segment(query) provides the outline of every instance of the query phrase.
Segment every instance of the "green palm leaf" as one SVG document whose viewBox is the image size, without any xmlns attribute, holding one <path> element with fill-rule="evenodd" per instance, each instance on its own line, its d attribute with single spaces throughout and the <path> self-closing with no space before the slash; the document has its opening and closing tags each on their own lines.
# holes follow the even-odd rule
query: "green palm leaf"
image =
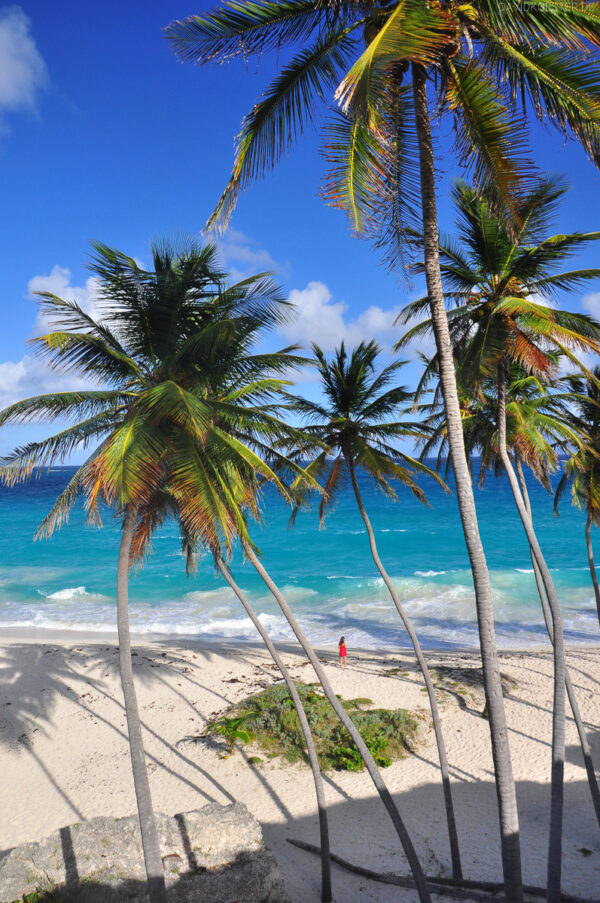
<svg viewBox="0 0 600 903">
<path fill-rule="evenodd" d="M 385 76 L 392 64 L 414 62 L 424 66 L 436 60 L 440 49 L 449 40 L 448 23 L 437 6 L 427 5 L 415 0 L 398 0 L 397 4 L 385 18 L 375 36 L 342 81 L 335 94 L 335 98 L 344 112 L 352 111 L 376 128 L 378 123 L 377 109 L 381 97 L 385 91 Z"/>
<path fill-rule="evenodd" d="M 239 193 L 253 180 L 261 176 L 282 158 L 306 127 L 314 122 L 315 104 L 324 102 L 329 90 L 335 85 L 354 45 L 353 32 L 359 24 L 337 31 L 318 39 L 311 48 L 300 52 L 281 72 L 265 92 L 262 99 L 245 118 L 237 142 L 233 171 L 226 187 L 207 225 L 208 229 L 224 229 L 228 223 Z"/>
<path fill-rule="evenodd" d="M 239 51 L 240 41 L 244 44 L 246 54 L 261 53 L 277 48 L 284 43 L 292 43 L 312 35 L 322 16 L 320 4 L 314 0 L 284 0 L 276 3 L 264 0 L 260 2 L 231 2 L 223 5 L 208 15 L 190 17 L 184 21 L 176 20 L 164 30 L 176 55 L 183 61 L 204 64 L 215 60 L 226 61 Z"/>
</svg>

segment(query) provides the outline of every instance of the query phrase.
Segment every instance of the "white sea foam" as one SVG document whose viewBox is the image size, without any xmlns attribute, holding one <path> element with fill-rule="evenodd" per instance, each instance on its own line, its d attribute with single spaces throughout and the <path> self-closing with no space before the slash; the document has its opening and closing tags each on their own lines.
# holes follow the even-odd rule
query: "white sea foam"
<svg viewBox="0 0 600 903">
<path fill-rule="evenodd" d="M 310 597 L 313 598 L 317 596 L 318 592 L 314 589 L 298 585 L 283 585 L 281 588 L 282 593 L 287 597 L 289 601 L 295 601 L 299 602 Z"/>
<path fill-rule="evenodd" d="M 183 598 L 184 602 L 200 606 L 222 602 L 224 599 L 230 601 L 237 601 L 234 592 L 227 586 L 209 590 L 196 590 L 186 593 Z"/>
<path fill-rule="evenodd" d="M 532 568 L 515 568 L 515 571 L 522 574 L 533 574 L 534 572 Z"/>
<path fill-rule="evenodd" d="M 423 577 L 430 577 L 442 575 L 446 574 L 448 572 L 445 570 L 434 570 L 420 571 L 418 570 L 414 572 L 414 576 Z"/>
<path fill-rule="evenodd" d="M 107 598 L 101 594 L 93 593 L 88 592 L 85 586 L 79 586 L 77 587 L 71 587 L 59 590 L 49 594 L 44 594 L 48 600 L 65 601 L 69 600 L 92 599 L 103 600 Z"/>
<path fill-rule="evenodd" d="M 408 645 L 408 639 L 380 576 L 340 574 L 319 575 L 319 582 L 308 586 L 298 583 L 280 583 L 311 642 L 319 646 L 334 645 L 343 631 L 351 647 L 377 648 Z M 189 592 L 166 581 L 162 597 L 155 592 L 150 599 L 138 590 L 131 595 L 129 611 L 132 633 L 139 635 L 202 637 L 212 640 L 257 641 L 255 628 L 228 587 L 215 584 L 210 575 Z M 430 569 L 392 577 L 424 646 L 477 646 L 477 623 L 471 574 L 465 569 L 446 571 Z M 62 589 L 51 592 L 46 588 L 43 600 L 16 598 L 2 586 L 0 598 L 0 623 L 11 628 L 115 633 L 116 621 L 115 600 L 110 593 L 104 596 L 88 591 L 92 578 L 85 578 L 87 585 L 66 586 L 68 579 L 51 581 Z M 491 572 L 498 643 L 501 648 L 547 643 L 533 581 L 523 579 L 524 569 L 509 568 Z M 590 641 L 597 627 L 594 602 L 587 582 L 581 581 L 562 596 L 566 636 L 570 643 Z M 274 641 L 291 642 L 294 636 L 269 593 L 248 574 L 248 587 L 244 587 L 249 599 Z"/>
</svg>

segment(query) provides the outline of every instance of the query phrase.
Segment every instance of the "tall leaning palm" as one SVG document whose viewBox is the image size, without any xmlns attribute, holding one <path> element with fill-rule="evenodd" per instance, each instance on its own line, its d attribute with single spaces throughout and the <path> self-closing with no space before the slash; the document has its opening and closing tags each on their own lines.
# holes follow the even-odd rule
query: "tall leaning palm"
<svg viewBox="0 0 600 903">
<path fill-rule="evenodd" d="M 511 207 L 511 196 L 531 170 L 523 144 L 522 123 L 535 111 L 539 117 L 580 142 L 596 164 L 599 160 L 600 83 L 596 66 L 600 35 L 600 16 L 594 3 L 559 0 L 483 0 L 436 2 L 425 0 L 393 0 L 389 3 L 306 0 L 258 0 L 254 2 L 224 4 L 211 13 L 172 23 L 166 31 L 178 58 L 203 65 L 262 55 L 289 46 L 296 52 L 244 120 L 238 140 L 234 169 L 211 222 L 220 225 L 228 220 L 240 191 L 274 165 L 316 116 L 317 109 L 337 101 L 339 110 L 330 125 L 325 151 L 333 166 L 324 190 L 328 201 L 347 210 L 353 230 L 374 239 L 394 263 L 402 252 L 404 224 L 420 206 L 426 245 L 426 277 L 438 351 L 460 513 L 474 578 L 485 688 L 498 793 L 504 881 L 510 903 L 523 900 L 518 819 L 494 634 L 491 592 L 462 437 L 459 408 L 439 268 L 437 241 L 436 172 L 430 110 L 452 121 L 456 134 L 455 149 L 461 163 L 471 167 L 478 181 L 493 184 L 499 205 Z"/>
<path fill-rule="evenodd" d="M 439 243 L 442 257 L 441 270 L 446 295 L 457 305 L 448 313 L 449 333 L 454 352 L 458 382 L 464 392 L 476 396 L 485 380 L 493 382 L 497 398 L 498 454 L 507 476 L 525 533 L 543 581 L 553 619 L 554 691 L 552 759 L 552 788 L 548 869 L 548 899 L 557 900 L 560 895 L 563 787 L 565 748 L 565 691 L 566 671 L 562 617 L 555 587 L 534 528 L 507 446 L 507 381 L 515 364 L 548 383 L 557 378 L 557 353 L 577 364 L 577 352 L 600 351 L 600 325 L 585 315 L 565 311 L 539 303 L 556 299 L 557 292 L 580 285 L 600 275 L 600 269 L 559 270 L 578 249 L 600 238 L 600 233 L 547 234 L 566 186 L 556 179 L 540 179 L 515 202 L 518 225 L 497 210 L 493 197 L 458 181 L 453 192 L 456 209 L 458 242 L 440 236 Z M 399 345 L 436 328 L 432 317 L 408 331 Z M 408 318 L 424 307 L 424 299 L 407 306 L 403 315 Z M 439 354 L 432 367 L 440 370 Z M 419 239 L 423 247 L 426 241 L 422 234 Z"/>
<path fill-rule="evenodd" d="M 597 578 L 591 534 L 591 526 L 600 526 L 600 368 L 595 367 L 590 375 L 586 377 L 576 376 L 567 378 L 573 395 L 573 402 L 569 412 L 569 421 L 578 432 L 581 438 L 580 443 L 574 446 L 570 458 L 566 461 L 564 472 L 558 485 L 555 497 L 555 511 L 557 511 L 560 497 L 570 482 L 572 503 L 586 511 L 586 524 L 585 531 L 588 562 L 596 604 L 598 620 L 600 624 L 600 588 Z"/>
<path fill-rule="evenodd" d="M 53 330 L 33 341 L 34 349 L 56 369 L 98 382 L 101 388 L 36 396 L 14 404 L 0 413 L 0 424 L 69 418 L 76 422 L 48 438 L 22 446 L 1 460 L 0 477 L 9 484 L 29 477 L 35 469 L 66 461 L 76 448 L 93 448 L 40 526 L 37 535 L 49 535 L 63 523 L 81 491 L 91 521 L 99 523 L 102 503 L 114 509 L 123 521 L 117 572 L 117 615 L 121 673 L 136 798 L 151 903 L 166 901 L 163 869 L 153 811 L 132 669 L 127 607 L 128 572 L 132 560 L 144 552 L 160 519 L 168 513 L 178 518 L 184 538 L 201 532 L 205 540 L 228 547 L 244 525 L 234 510 L 215 498 L 214 483 L 229 491 L 224 474 L 245 473 L 249 464 L 265 477 L 278 479 L 247 442 L 281 430 L 267 407 L 252 403 L 269 396 L 274 380 L 263 379 L 267 369 L 276 374 L 295 362 L 291 354 L 254 355 L 251 348 L 262 331 L 282 321 L 290 311 L 277 286 L 267 275 L 258 275 L 226 289 L 214 247 L 191 244 L 178 248 L 159 244 L 152 249 L 154 269 L 147 271 L 126 255 L 97 243 L 90 268 L 99 280 L 99 318 L 93 319 L 76 304 L 42 292 L 39 300 Z M 236 382 L 228 393 L 223 391 L 223 372 Z"/>
<path fill-rule="evenodd" d="M 405 388 L 394 384 L 403 362 L 396 362 L 377 371 L 377 360 L 380 350 L 374 341 L 360 344 L 348 355 L 343 342 L 329 361 L 319 346 L 313 345 L 316 366 L 325 400 L 324 404 L 298 398 L 294 400 L 294 407 L 309 420 L 306 432 L 324 444 L 325 448 L 306 469 L 323 481 L 324 493 L 318 512 L 322 522 L 326 507 L 335 497 L 345 476 L 349 477 L 360 514 L 365 524 L 373 559 L 409 635 L 426 685 L 432 716 L 441 769 L 453 873 L 454 878 L 462 878 L 462 869 L 447 757 L 434 685 L 416 633 L 404 609 L 397 591 L 379 556 L 375 536 L 359 487 L 356 471 L 363 471 L 389 498 L 398 499 L 393 483 L 404 485 L 423 503 L 427 500 L 414 478 L 414 471 L 436 477 L 430 469 L 398 448 L 398 442 L 423 438 L 423 425 L 395 419 L 401 405 L 407 403 L 411 397 Z"/>
<path fill-rule="evenodd" d="M 550 475 L 558 466 L 558 451 L 569 447 L 582 448 L 587 438 L 578 425 L 572 422 L 570 407 L 578 398 L 571 392 L 551 390 L 535 376 L 527 375 L 521 367 L 513 366 L 507 384 L 506 422 L 507 448 L 513 459 L 524 503 L 529 515 L 533 517 L 525 473 L 525 467 L 550 492 Z M 494 379 L 480 386 L 476 396 L 466 395 L 461 400 L 466 447 L 473 464 L 478 457 L 479 485 L 483 485 L 487 470 L 499 476 L 504 470 L 498 447 L 498 407 Z M 578 734 L 594 811 L 600 828 L 600 791 L 590 745 L 569 672 L 565 666 L 566 690 Z M 427 456 L 438 447 L 438 461 L 442 459 L 447 446 L 444 414 L 436 404 L 424 407 L 433 433 L 423 446 L 422 455 Z M 554 629 L 545 586 L 536 558 L 530 549 L 531 561 L 545 625 L 550 641 L 554 644 Z"/>
<path fill-rule="evenodd" d="M 249 458 L 245 467 L 217 466 L 218 479 L 213 486 L 212 506 L 205 502 L 202 507 L 203 517 L 199 523 L 186 523 L 185 549 L 189 551 L 201 544 L 209 547 L 214 557 L 217 568 L 234 591 L 259 631 L 276 661 L 272 646 L 225 563 L 221 546 L 206 537 L 210 534 L 203 523 L 216 512 L 219 521 L 221 509 L 229 514 L 245 556 L 250 561 L 273 596 L 310 662 L 330 704 L 356 746 L 368 773 L 394 825 L 414 878 L 415 886 L 421 903 L 430 903 L 431 897 L 422 867 L 399 810 L 382 777 L 372 754 L 354 723 L 340 702 L 322 665 L 292 611 L 284 595 L 274 582 L 259 557 L 255 546 L 248 534 L 246 516 L 258 519 L 261 511 L 260 488 L 265 479 L 270 480 L 288 502 L 292 499 L 291 493 L 267 466 L 258 466 Z M 309 442 L 297 429 L 284 426 L 270 437 L 276 439 L 275 446 L 262 441 L 256 449 L 261 456 L 274 457 L 279 468 L 283 468 L 295 476 L 295 492 L 304 493 L 307 484 L 314 489 L 317 485 L 311 475 L 281 453 L 281 446 L 290 446 L 307 450 L 316 444 L 314 439 Z M 307 741 L 307 750 L 315 776 L 321 828 L 327 827 L 323 824 L 324 809 L 320 797 L 320 783 L 317 779 L 318 764 L 301 703 L 291 681 L 284 668 L 280 667 L 296 706 Z M 322 846 L 323 879 L 323 897 L 329 889 L 327 848 Z M 184 491 L 193 497 L 195 488 L 193 478 Z M 161 506 L 150 505 L 151 518 Z M 323 834 L 323 843 L 328 843 L 327 830 Z"/>
<path fill-rule="evenodd" d="M 301 699 L 294 682 L 282 659 L 243 591 L 236 582 L 227 561 L 231 550 L 228 531 L 222 529 L 223 514 L 228 511 L 228 518 L 232 526 L 237 525 L 238 533 L 245 533 L 245 516 L 249 509 L 255 517 L 258 513 L 256 498 L 256 474 L 253 466 L 247 469 L 244 480 L 238 468 L 231 469 L 230 462 L 215 459 L 213 490 L 212 498 L 204 498 L 200 518 L 179 519 L 182 529 L 182 550 L 187 559 L 187 571 L 195 570 L 198 551 L 210 551 L 216 568 L 233 591 L 259 634 L 284 680 L 297 713 L 314 779 L 320 830 L 322 891 L 321 898 L 324 903 L 331 901 L 331 863 L 328 821 L 322 777 L 313 737 Z M 147 549 L 155 528 L 172 514 L 178 515 L 176 498 L 187 491 L 185 484 L 165 481 L 147 501 L 141 514 L 134 546 L 134 559 L 139 560 Z M 196 490 L 194 468 L 186 476 L 190 497 L 194 497 Z M 221 393 L 227 384 L 228 378 L 225 370 L 220 374 Z M 225 548 L 217 543 L 216 539 L 220 534 L 225 541 Z M 235 391 L 239 395 L 241 387 L 235 377 Z M 252 389 L 256 390 L 259 383 L 254 376 Z M 272 388 L 273 380 L 268 378 L 267 383 Z M 265 443 L 261 442 L 261 451 L 265 451 Z M 279 484 L 285 495 L 286 489 Z M 295 468 L 290 461 L 288 467 Z"/>
</svg>

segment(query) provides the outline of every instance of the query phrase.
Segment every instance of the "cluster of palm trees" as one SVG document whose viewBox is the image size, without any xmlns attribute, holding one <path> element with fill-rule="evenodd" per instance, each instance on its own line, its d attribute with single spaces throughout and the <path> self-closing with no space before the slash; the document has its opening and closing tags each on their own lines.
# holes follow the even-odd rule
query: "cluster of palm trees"
<svg viewBox="0 0 600 903">
<path fill-rule="evenodd" d="M 347 352 L 343 343 L 329 359 L 316 344 L 309 360 L 292 347 L 264 354 L 257 345 L 265 334 L 294 314 L 278 286 L 267 273 L 230 285 L 218 265 L 215 247 L 194 243 L 154 246 L 152 271 L 105 245 L 95 244 L 91 267 L 100 284 L 99 315 L 95 320 L 74 303 L 43 292 L 39 299 L 52 331 L 32 341 L 51 366 L 97 382 L 101 388 L 37 396 L 14 404 L 0 413 L 0 424 L 69 417 L 75 422 L 46 439 L 20 447 L 2 460 L 1 477 L 8 483 L 29 477 L 34 469 L 67 460 L 75 447 L 93 448 L 39 527 L 38 535 L 50 535 L 66 518 L 81 491 L 91 522 L 99 523 L 103 504 L 117 510 L 123 521 L 117 581 L 120 664 L 138 808 L 151 900 L 164 900 L 164 884 L 133 679 L 127 609 L 128 570 L 149 551 L 153 533 L 167 517 L 176 517 L 189 569 L 199 552 L 207 552 L 242 604 L 280 670 L 297 709 L 314 778 L 320 819 L 323 900 L 331 899 L 328 823 L 322 781 L 310 728 L 293 680 L 227 564 L 236 541 L 277 601 L 314 668 L 330 702 L 354 740 L 399 835 L 421 899 L 429 899 L 428 885 L 400 813 L 367 747 L 339 701 L 286 600 L 265 569 L 249 533 L 249 521 L 260 519 L 262 485 L 272 483 L 292 506 L 291 520 L 316 492 L 321 522 L 345 479 L 349 480 L 365 525 L 374 562 L 412 642 L 428 693 L 439 756 L 453 875 L 459 881 L 463 874 L 448 762 L 433 683 L 419 641 L 394 584 L 381 561 L 357 477 L 359 470 L 394 500 L 397 486 L 405 487 L 426 504 L 426 495 L 416 481 L 418 474 L 441 482 L 448 428 L 440 396 L 438 355 L 428 359 L 416 394 L 396 384 L 403 362 L 378 366 L 380 349 L 370 340 Z M 600 348 L 600 327 L 587 317 L 542 306 L 543 280 L 551 286 L 593 278 L 600 270 L 550 273 L 573 246 L 600 236 L 563 236 L 539 237 L 538 246 L 531 242 L 563 191 L 544 183 L 526 202 L 529 225 L 513 233 L 489 206 L 489 199 L 460 183 L 456 187 L 458 230 L 465 248 L 442 239 L 444 277 L 453 280 L 449 315 L 467 452 L 481 455 L 481 471 L 516 466 L 529 524 L 531 517 L 522 470 L 525 464 L 547 486 L 561 450 L 574 449 L 559 489 L 571 473 L 575 498 L 583 497 L 596 465 L 590 437 L 597 428 L 592 373 L 587 396 L 580 377 L 556 377 L 560 348 Z M 534 537 L 532 555 L 546 622 L 556 651 L 563 696 L 565 683 L 579 731 L 593 799 L 600 826 L 600 797 L 589 746 L 557 637 L 562 630 L 554 589 Z M 317 369 L 323 393 L 321 404 L 298 397 L 289 389 L 292 370 L 307 363 Z M 555 709 L 554 753 L 564 758 L 564 709 Z M 423 445 L 420 459 L 409 455 L 397 446 L 404 439 Z M 399 345 L 432 327 L 428 319 L 407 331 Z M 423 299 L 407 306 L 402 318 L 413 318 L 425 307 Z M 422 402 L 428 383 L 436 384 L 433 403 Z M 515 329 L 523 336 L 524 349 L 516 353 Z M 437 446 L 437 469 L 425 463 Z M 289 413 L 304 420 L 303 427 L 290 425 Z M 484 249 L 497 256 L 494 273 Z M 562 793 L 562 781 L 555 777 L 555 796 Z M 536 250 L 543 260 L 531 265 Z M 526 300 L 535 288 L 537 301 Z"/>
<path fill-rule="evenodd" d="M 292 680 L 229 569 L 230 553 L 237 541 L 281 607 L 338 715 L 350 733 L 395 826 L 423 903 L 431 898 L 427 882 L 400 813 L 365 744 L 341 705 L 282 593 L 270 577 L 250 536 L 249 523 L 260 518 L 262 486 L 271 482 L 294 509 L 319 492 L 321 518 L 345 475 L 349 478 L 367 531 L 374 562 L 409 633 L 429 694 L 440 761 L 454 878 L 461 880 L 462 866 L 448 768 L 433 686 L 419 642 L 378 553 L 355 473 L 360 468 L 393 498 L 398 482 L 424 499 L 415 475 L 435 476 L 422 459 L 436 448 L 451 468 L 473 577 L 496 784 L 505 895 L 510 903 L 523 901 L 518 814 L 494 632 L 491 586 L 477 520 L 470 465 L 476 452 L 482 470 L 506 471 L 529 545 L 555 661 L 548 901 L 560 900 L 565 692 L 578 725 L 594 805 L 600 822 L 600 798 L 585 732 L 565 664 L 563 629 L 556 591 L 535 533 L 524 474 L 527 466 L 546 486 L 562 452 L 570 455 L 559 490 L 571 483 L 574 501 L 586 508 L 589 558 L 598 600 L 589 527 L 600 522 L 600 493 L 595 472 L 600 451 L 599 372 L 584 362 L 600 350 L 600 326 L 588 317 L 559 310 L 555 295 L 600 275 L 595 269 L 555 272 L 563 260 L 600 234 L 548 235 L 549 223 L 564 186 L 539 176 L 529 158 L 523 123 L 533 114 L 580 143 L 594 164 L 600 163 L 600 13 L 596 3 L 561 0 L 258 0 L 226 3 L 211 13 L 170 24 L 166 34 L 178 58 L 206 65 L 292 48 L 292 55 L 243 122 L 230 180 L 208 224 L 224 228 L 244 187 L 270 169 L 327 104 L 336 107 L 325 126 L 324 151 L 330 167 L 322 190 L 327 201 L 347 211 L 352 231 L 370 239 L 392 267 L 403 263 L 416 248 L 428 293 L 404 312 L 407 319 L 429 313 L 400 342 L 431 330 L 436 346 L 414 398 L 395 384 L 399 363 L 378 369 L 378 347 L 368 342 L 349 352 L 341 346 L 330 361 L 316 345 L 312 362 L 322 379 L 322 405 L 291 397 L 290 374 L 306 361 L 295 346 L 264 354 L 261 337 L 293 314 L 277 284 L 265 273 L 229 286 L 211 245 L 155 246 L 151 271 L 105 245 L 96 244 L 91 266 L 101 285 L 100 315 L 94 320 L 73 303 L 44 292 L 40 300 L 53 329 L 33 344 L 50 365 L 97 382 L 98 389 L 33 397 L 0 412 L 0 424 L 64 417 L 76 420 L 51 437 L 17 449 L 2 461 L 2 479 L 16 482 L 84 447 L 91 451 L 39 528 L 46 536 L 62 523 L 81 492 L 91 520 L 98 523 L 102 504 L 115 508 L 124 521 L 118 568 L 118 620 L 122 678 L 150 899 L 164 902 L 165 891 L 132 676 L 127 615 L 128 568 L 148 553 L 154 531 L 167 517 L 176 517 L 189 567 L 199 552 L 209 553 L 253 620 L 284 676 L 298 710 L 315 779 L 320 818 L 324 901 L 331 898 L 327 822 L 322 785 L 308 724 Z M 435 131 L 447 121 L 453 126 L 455 156 L 472 174 L 473 186 L 457 183 L 458 241 L 438 235 Z M 397 443 L 406 438 L 422 443 L 421 461 L 401 453 Z M 290 407 L 307 418 L 305 428 L 289 424 Z M 398 412 L 409 404 L 421 410 L 405 420 Z M 562 375 L 567 363 L 577 375 Z M 422 393 L 432 386 L 433 403 Z"/>
<path fill-rule="evenodd" d="M 518 201 L 535 171 L 523 125 L 533 116 L 580 144 L 594 165 L 600 164 L 600 16 L 596 2 L 561 0 L 393 0 L 258 0 L 226 3 L 211 12 L 172 23 L 165 31 L 178 58 L 201 65 L 257 57 L 276 50 L 280 71 L 245 118 L 239 135 L 232 175 L 208 223 L 223 226 L 231 215 L 240 191 L 275 165 L 322 109 L 334 109 L 325 126 L 324 152 L 331 166 L 322 190 L 328 202 L 345 210 L 355 233 L 371 239 L 392 266 L 403 262 L 409 229 L 421 227 L 428 302 L 437 351 L 438 376 L 445 414 L 447 439 L 464 535 L 473 574 L 484 680 L 497 789 L 504 884 L 508 901 L 519 903 L 523 898 L 518 815 L 494 634 L 491 586 L 479 529 L 463 433 L 453 345 L 445 307 L 438 233 L 436 156 L 433 129 L 441 136 L 454 132 L 454 151 L 459 163 L 471 172 L 477 189 L 485 187 L 492 206 L 506 218 L 510 230 L 519 223 Z M 553 835 L 548 859 L 549 900 L 560 898 L 560 855 Z M 291 48 L 291 59 L 279 64 L 284 48 Z"/>
</svg>

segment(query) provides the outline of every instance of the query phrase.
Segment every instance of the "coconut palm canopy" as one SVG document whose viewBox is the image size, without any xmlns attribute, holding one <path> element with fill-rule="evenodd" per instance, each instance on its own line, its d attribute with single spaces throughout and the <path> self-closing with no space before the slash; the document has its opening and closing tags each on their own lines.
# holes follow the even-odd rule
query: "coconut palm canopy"
<svg viewBox="0 0 600 903">
<path fill-rule="evenodd" d="M 41 308 L 54 330 L 31 341 L 34 348 L 54 369 L 98 382 L 101 388 L 36 396 L 13 404 L 0 413 L 0 424 L 47 420 L 60 416 L 74 418 L 76 422 L 46 439 L 23 446 L 2 459 L 1 478 L 8 483 L 27 478 L 35 469 L 66 461 L 77 447 L 94 448 L 41 524 L 37 535 L 48 535 L 65 520 L 80 491 L 84 493 L 89 520 L 99 522 L 102 502 L 122 511 L 132 505 L 139 512 L 132 557 L 138 560 L 149 544 L 154 529 L 170 514 L 177 513 L 187 551 L 201 543 L 230 546 L 233 534 L 246 531 L 245 510 L 258 515 L 257 476 L 275 482 L 285 495 L 289 494 L 270 465 L 283 460 L 273 441 L 299 436 L 277 416 L 277 395 L 287 382 L 282 376 L 302 360 L 291 347 L 270 354 L 255 351 L 260 336 L 290 316 L 290 306 L 269 274 L 258 274 L 228 287 L 217 260 L 215 246 L 191 242 L 178 247 L 165 243 L 152 247 L 154 269 L 146 271 L 127 255 L 97 243 L 90 267 L 99 280 L 99 315 L 94 319 L 74 303 L 45 292 L 40 294 Z"/>
<path fill-rule="evenodd" d="M 569 422 L 569 408 L 575 397 L 571 391 L 552 391 L 549 386 L 537 377 L 526 373 L 521 367 L 513 364 L 506 382 L 506 419 L 507 446 L 519 455 L 546 489 L 550 490 L 549 476 L 559 466 L 559 455 L 570 445 L 579 445 L 582 439 L 581 432 Z M 498 403 L 495 379 L 484 381 L 476 395 L 465 393 L 461 398 L 461 408 L 466 450 L 472 465 L 479 459 L 479 486 L 483 485 L 487 471 L 499 476 L 503 471 L 498 444 Z M 444 410 L 439 400 L 432 404 L 419 406 L 421 413 L 425 414 L 427 424 L 432 430 L 432 435 L 421 443 L 421 457 L 428 458 L 437 451 L 436 467 L 441 470 L 450 468 Z"/>
<path fill-rule="evenodd" d="M 600 46 L 600 15 L 596 3 L 572 3 L 565 0 L 473 0 L 469 3 L 396 0 L 390 3 L 305 0 L 260 0 L 246 3 L 226 2 L 211 12 L 172 23 L 165 31 L 178 58 L 199 64 L 228 62 L 236 57 L 246 59 L 288 47 L 295 53 L 244 119 L 238 139 L 232 175 L 211 219 L 213 225 L 226 225 L 240 191 L 275 164 L 317 116 L 318 109 L 338 104 L 326 127 L 325 153 L 331 167 L 323 185 L 326 199 L 347 210 L 353 229 L 371 235 L 395 257 L 404 222 L 410 224 L 417 201 L 419 178 L 413 100 L 407 72 L 412 64 L 423 68 L 435 80 L 439 120 L 447 119 L 455 134 L 455 151 L 479 184 L 493 185 L 496 198 L 510 207 L 517 186 L 532 175 L 523 122 L 532 108 L 542 120 L 574 135 L 597 165 L 600 160 L 600 79 L 590 60 Z"/>
<path fill-rule="evenodd" d="M 600 276 L 600 268 L 560 270 L 561 266 L 585 245 L 600 238 L 600 232 L 549 235 L 548 230 L 566 188 L 561 179 L 549 178 L 540 180 L 518 203 L 518 227 L 506 217 L 501 217 L 488 196 L 460 181 L 454 186 L 453 197 L 456 208 L 456 238 L 440 235 L 440 264 L 445 294 L 452 308 L 447 313 L 456 362 L 457 380 L 467 390 L 475 390 L 494 373 L 501 361 L 510 359 L 530 373 L 547 380 L 556 374 L 558 353 L 577 363 L 575 352 L 599 351 L 600 326 L 587 315 L 563 311 L 554 305 L 558 293 L 581 285 Z M 428 318 L 407 331 L 398 344 L 398 348 L 433 331 L 433 321 Z M 428 306 L 429 300 L 426 296 L 406 306 L 398 318 L 405 322 L 419 316 Z M 422 387 L 436 374 L 434 358 L 421 381 Z M 422 236 L 415 231 L 410 234 L 416 244 L 422 244 Z M 412 268 L 421 273 L 425 264 L 419 263 Z"/>
<path fill-rule="evenodd" d="M 573 503 L 586 510 L 595 526 L 600 526 L 600 367 L 594 367 L 591 379 L 578 376 L 567 377 L 568 386 L 573 394 L 573 402 L 570 409 L 568 422 L 577 431 L 581 438 L 566 463 L 564 472 L 557 488 L 555 499 L 555 511 L 562 494 L 570 484 Z"/>
<path fill-rule="evenodd" d="M 319 346 L 313 345 L 314 359 L 325 401 L 321 404 L 307 399 L 294 397 L 292 407 L 307 419 L 305 433 L 325 447 L 306 468 L 307 473 L 323 480 L 323 495 L 319 508 L 319 515 L 322 522 L 327 505 L 333 502 L 351 465 L 366 472 L 383 492 L 396 500 L 395 481 L 408 487 L 419 500 L 426 502 L 425 494 L 415 480 L 415 472 L 431 476 L 439 481 L 439 477 L 424 464 L 400 449 L 397 444 L 406 439 L 422 439 L 427 431 L 423 424 L 406 419 L 395 419 L 411 401 L 412 395 L 405 387 L 396 385 L 398 372 L 405 363 L 400 360 L 377 370 L 377 359 L 382 351 L 374 341 L 361 343 L 348 354 L 343 341 L 329 361 Z"/>
</svg>

